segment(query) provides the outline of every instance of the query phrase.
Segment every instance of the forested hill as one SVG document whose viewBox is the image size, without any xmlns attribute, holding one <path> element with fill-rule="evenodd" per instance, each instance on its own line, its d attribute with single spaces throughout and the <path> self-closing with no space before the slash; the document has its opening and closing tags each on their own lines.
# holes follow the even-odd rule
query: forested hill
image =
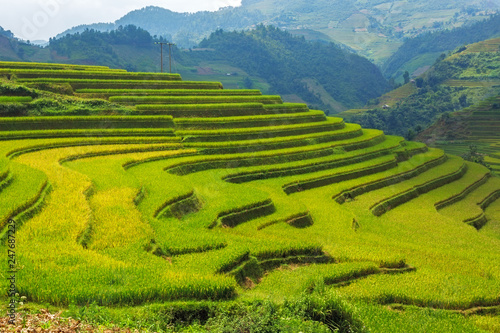
<svg viewBox="0 0 500 333">
<path fill-rule="evenodd" d="M 83 25 L 75 27 L 57 36 L 57 38 L 64 37 L 67 33 L 72 34 L 90 29 L 101 31 L 108 31 L 115 30 L 120 26 L 134 25 L 146 30 L 152 35 L 161 36 L 183 47 L 190 47 L 198 44 L 201 39 L 209 34 L 219 28 L 226 30 L 237 30 L 246 29 L 265 20 L 264 16 L 258 11 L 254 11 L 250 12 L 242 8 L 235 9 L 231 7 L 223 8 L 215 12 L 204 11 L 193 13 L 180 13 L 159 7 L 149 6 L 142 9 L 132 11 L 113 23 L 99 23 L 88 25 Z"/>
<path fill-rule="evenodd" d="M 3 36 L 10 38 L 14 38 L 14 36 L 12 32 L 8 30 L 4 30 L 1 26 L 0 28 L 0 35 Z"/>
<path fill-rule="evenodd" d="M 207 56 L 223 60 L 243 69 L 249 73 L 253 73 L 265 78 L 275 89 L 277 93 L 284 95 L 291 94 L 299 90 L 306 101 L 311 102 L 322 97 L 319 92 L 308 94 L 308 90 L 314 91 L 315 86 L 322 86 L 329 96 L 344 106 L 362 105 L 372 98 L 378 97 L 388 89 L 388 84 L 377 67 L 366 59 L 360 56 L 343 50 L 334 44 L 311 43 L 302 38 L 294 37 L 289 33 L 276 28 L 259 25 L 255 30 L 244 32 L 225 32 L 218 30 L 200 43 L 200 47 L 214 49 L 216 52 L 206 52 Z"/>
<path fill-rule="evenodd" d="M 382 69 L 384 73 L 387 77 L 393 76 L 397 77 L 402 75 L 406 71 L 413 72 L 419 65 L 423 65 L 430 60 L 425 62 L 419 61 L 419 57 L 422 61 L 425 57 L 434 57 L 435 60 L 441 53 L 451 51 L 461 46 L 500 36 L 500 15 L 497 14 L 490 19 L 476 23 L 472 25 L 449 30 L 423 34 L 415 38 L 407 39 L 397 52 L 392 55 L 384 65 Z M 414 61 L 414 65 L 409 63 Z M 431 63 L 434 60 L 430 59 Z"/>
</svg>

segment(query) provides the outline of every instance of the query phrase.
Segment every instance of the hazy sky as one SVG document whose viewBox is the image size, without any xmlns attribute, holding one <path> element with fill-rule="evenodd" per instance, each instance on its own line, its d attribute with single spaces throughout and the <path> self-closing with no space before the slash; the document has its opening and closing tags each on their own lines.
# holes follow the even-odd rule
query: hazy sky
<svg viewBox="0 0 500 333">
<path fill-rule="evenodd" d="M 241 5 L 241 0 L 0 0 L 1 7 L 0 14 L 0 26 L 6 30 L 10 30 L 18 37 L 28 40 L 46 40 L 76 25 L 103 22 L 113 22 L 133 10 L 153 5 L 179 12 L 194 12 L 204 10 L 213 11 L 225 6 L 237 6 Z"/>
</svg>

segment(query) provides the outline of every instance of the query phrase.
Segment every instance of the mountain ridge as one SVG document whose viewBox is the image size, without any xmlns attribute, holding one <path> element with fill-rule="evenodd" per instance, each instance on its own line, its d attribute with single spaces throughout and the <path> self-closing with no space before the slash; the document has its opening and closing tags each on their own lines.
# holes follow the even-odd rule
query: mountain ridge
<svg viewBox="0 0 500 333">
<path fill-rule="evenodd" d="M 111 24 L 96 24 L 88 26 L 83 25 L 63 32 L 58 38 L 69 33 L 80 32 L 87 28 L 107 30 L 123 25 L 132 24 L 147 30 L 153 35 L 163 36 L 183 47 L 192 47 L 219 27 L 225 30 L 247 30 L 258 24 L 273 25 L 310 39 L 318 38 L 324 41 L 344 44 L 380 64 L 398 49 L 405 37 L 412 37 L 427 31 L 434 31 L 457 26 L 489 16 L 500 9 L 500 1 L 496 0 L 487 2 L 478 1 L 447 0 L 437 3 L 426 0 L 418 2 L 385 3 L 378 1 L 320 1 L 312 3 L 304 0 L 283 1 L 273 0 L 258 0 L 254 1 L 243 1 L 240 7 L 226 7 L 214 12 L 178 13 L 159 7 L 150 6 L 129 13 Z"/>
</svg>

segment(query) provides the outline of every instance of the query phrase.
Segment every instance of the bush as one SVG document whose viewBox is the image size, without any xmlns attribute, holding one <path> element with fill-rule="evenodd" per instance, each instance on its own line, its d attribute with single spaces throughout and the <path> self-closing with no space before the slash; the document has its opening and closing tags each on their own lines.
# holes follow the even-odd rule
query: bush
<svg viewBox="0 0 500 333">
<path fill-rule="evenodd" d="M 62 83 L 58 84 L 54 83 L 31 83 L 27 85 L 27 86 L 40 90 L 48 91 L 51 92 L 64 95 L 73 95 L 74 92 L 73 89 L 69 83 Z"/>
<path fill-rule="evenodd" d="M 9 83 L 2 83 L 0 86 L 0 95 L 11 96 L 29 96 L 35 99 L 38 95 L 35 91 L 24 86 L 20 85 L 16 85 Z"/>
<path fill-rule="evenodd" d="M 296 313 L 294 308 L 281 307 L 269 301 L 261 301 L 248 304 L 233 304 L 219 310 L 215 317 L 209 319 L 204 327 L 211 332 L 229 333 L 238 332 L 300 332 L 331 332 L 326 325 L 302 318 Z"/>
</svg>

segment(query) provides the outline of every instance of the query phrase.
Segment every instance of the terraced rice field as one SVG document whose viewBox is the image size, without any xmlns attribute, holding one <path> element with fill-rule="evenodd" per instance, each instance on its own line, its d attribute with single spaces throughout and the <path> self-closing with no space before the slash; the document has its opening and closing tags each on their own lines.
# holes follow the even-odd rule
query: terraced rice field
<svg viewBox="0 0 500 333">
<path fill-rule="evenodd" d="M 495 328 L 500 306 L 500 237 L 496 236 L 500 191 L 500 180 L 485 168 L 434 148 L 349 124 L 301 104 L 283 103 L 278 96 L 263 96 L 255 91 L 226 91 L 219 83 L 182 81 L 178 75 L 135 73 L 93 67 L 40 64 L 0 63 L 0 74 L 21 85 L 35 82 L 68 83 L 80 98 L 101 97 L 127 106 L 129 114 L 89 116 L 20 117 L 0 119 L 0 223 L 7 254 L 9 219 L 16 223 L 17 291 L 30 302 L 60 306 L 96 304 L 107 306 L 130 307 L 161 303 L 174 308 L 180 304 L 219 304 L 267 299 L 278 304 L 300 297 L 334 298 L 338 307 L 325 309 L 329 314 L 344 308 L 343 318 L 362 331 L 391 332 L 453 331 L 472 332 Z M 316 320 L 333 330 L 340 319 L 329 315 Z"/>
<path fill-rule="evenodd" d="M 465 139 L 451 141 L 447 140 L 437 140 L 435 146 L 443 149 L 452 154 L 462 155 L 469 150 L 470 145 L 477 145 L 477 151 L 483 155 L 485 161 L 497 175 L 500 170 L 500 134 L 498 130 L 500 127 L 500 97 L 492 97 L 478 104 L 459 112 L 454 113 L 450 122 L 451 128 L 443 127 L 444 130 L 454 131 L 453 124 L 460 124 L 461 128 L 460 133 Z"/>
<path fill-rule="evenodd" d="M 482 80 L 478 81 L 468 80 L 461 80 L 455 79 L 453 80 L 448 80 L 444 83 L 446 86 L 455 87 L 462 87 L 473 88 L 477 87 L 482 88 L 486 87 L 488 88 L 500 85 L 500 80 Z"/>
</svg>

